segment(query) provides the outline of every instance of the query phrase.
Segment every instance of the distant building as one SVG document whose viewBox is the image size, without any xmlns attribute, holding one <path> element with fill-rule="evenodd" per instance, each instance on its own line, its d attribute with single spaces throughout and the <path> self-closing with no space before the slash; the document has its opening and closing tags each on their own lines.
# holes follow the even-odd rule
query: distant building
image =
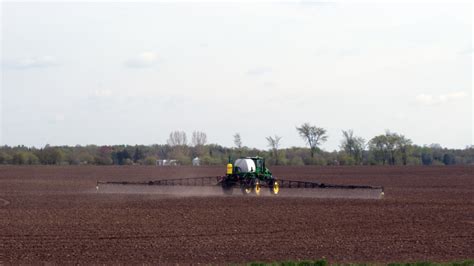
<svg viewBox="0 0 474 266">
<path fill-rule="evenodd" d="M 178 161 L 176 160 L 162 159 L 164 160 L 157 160 L 156 162 L 156 166 L 176 166 L 178 165 Z"/>
<path fill-rule="evenodd" d="M 198 157 L 194 157 L 196 158 L 192 159 L 192 165 L 195 166 L 200 166 L 200 158 Z"/>
</svg>

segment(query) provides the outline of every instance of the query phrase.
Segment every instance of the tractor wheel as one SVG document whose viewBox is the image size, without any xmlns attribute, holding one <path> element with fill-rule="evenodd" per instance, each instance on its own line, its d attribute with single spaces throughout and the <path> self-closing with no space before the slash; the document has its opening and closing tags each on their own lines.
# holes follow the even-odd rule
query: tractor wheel
<svg viewBox="0 0 474 266">
<path fill-rule="evenodd" d="M 222 189 L 225 195 L 232 195 L 233 193 L 233 186 L 228 184 L 223 184 L 222 187 Z"/>
<path fill-rule="evenodd" d="M 261 185 L 259 180 L 256 180 L 254 184 L 254 190 L 256 195 L 259 196 L 261 192 Z"/>
<path fill-rule="evenodd" d="M 253 186 L 252 186 L 251 182 L 244 182 L 246 183 L 241 183 L 240 187 L 243 194 L 243 195 L 247 195 L 251 194 L 253 190 Z"/>
<path fill-rule="evenodd" d="M 280 185 L 279 181 L 275 180 L 274 180 L 272 185 L 270 187 L 270 191 L 272 195 L 277 195 L 279 193 Z"/>
</svg>

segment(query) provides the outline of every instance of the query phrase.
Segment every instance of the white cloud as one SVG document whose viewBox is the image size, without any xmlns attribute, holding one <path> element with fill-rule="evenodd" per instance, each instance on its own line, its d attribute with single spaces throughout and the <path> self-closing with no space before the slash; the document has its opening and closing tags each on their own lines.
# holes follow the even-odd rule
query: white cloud
<svg viewBox="0 0 474 266">
<path fill-rule="evenodd" d="M 424 105 L 436 105 L 451 102 L 465 98 L 466 98 L 467 94 L 465 92 L 459 91 L 460 92 L 455 92 L 448 94 L 435 95 L 427 94 L 421 94 L 416 97 L 417 104 L 418 103 Z"/>
<path fill-rule="evenodd" d="M 125 62 L 126 67 L 137 68 L 142 68 L 151 67 L 157 64 L 158 62 L 158 56 L 156 53 L 152 52 L 144 52 L 140 54 L 133 58 L 131 58 Z"/>
<path fill-rule="evenodd" d="M 29 57 L 17 59 L 11 61 L 7 61 L 5 64 L 7 67 L 17 69 L 43 68 L 48 67 L 59 65 L 56 59 L 52 56 L 40 56 L 38 57 Z"/>
</svg>

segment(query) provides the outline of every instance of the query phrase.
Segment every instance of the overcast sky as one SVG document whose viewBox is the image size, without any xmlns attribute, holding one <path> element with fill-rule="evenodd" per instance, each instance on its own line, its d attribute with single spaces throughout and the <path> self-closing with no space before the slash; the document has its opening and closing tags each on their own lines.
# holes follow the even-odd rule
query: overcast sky
<svg viewBox="0 0 474 266">
<path fill-rule="evenodd" d="M 280 135 L 284 147 L 303 146 L 304 142 L 297 134 L 295 127 L 306 122 L 328 129 L 329 140 L 321 147 L 326 150 L 338 149 L 341 139 L 341 130 L 350 129 L 367 140 L 387 129 L 405 135 L 419 145 L 437 143 L 454 149 L 473 144 L 472 73 L 472 6 L 467 4 L 380 4 L 250 3 L 231 4 L 207 3 L 24 3 L 3 2 L 2 6 L 1 31 L 1 144 L 30 146 L 92 144 L 142 144 L 165 143 L 171 130 L 184 130 L 190 136 L 193 130 L 206 131 L 209 142 L 233 146 L 233 133 L 240 132 L 244 146 L 266 148 L 266 135 Z"/>
</svg>

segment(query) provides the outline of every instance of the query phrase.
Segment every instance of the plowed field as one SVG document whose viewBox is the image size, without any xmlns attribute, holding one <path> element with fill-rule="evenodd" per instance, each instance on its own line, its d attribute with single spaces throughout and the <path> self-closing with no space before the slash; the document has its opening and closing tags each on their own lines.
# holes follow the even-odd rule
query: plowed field
<svg viewBox="0 0 474 266">
<path fill-rule="evenodd" d="M 220 175 L 226 170 L 222 167 L 150 167 L 48 166 L 23 167 L 1 166 L 0 171 L 0 263 L 32 263 L 36 262 L 71 263 L 201 263 L 223 263 L 257 261 L 272 261 L 325 258 L 332 262 L 337 262 L 450 261 L 474 258 L 474 167 L 273 167 L 272 172 L 278 177 L 289 179 L 308 180 L 338 184 L 380 185 L 385 187 L 385 199 L 330 198 L 281 196 L 250 197 L 236 196 L 225 197 L 218 194 L 189 195 L 185 193 L 168 195 L 135 189 L 111 192 L 95 191 L 96 180 L 150 180 L 164 178 Z"/>
</svg>

